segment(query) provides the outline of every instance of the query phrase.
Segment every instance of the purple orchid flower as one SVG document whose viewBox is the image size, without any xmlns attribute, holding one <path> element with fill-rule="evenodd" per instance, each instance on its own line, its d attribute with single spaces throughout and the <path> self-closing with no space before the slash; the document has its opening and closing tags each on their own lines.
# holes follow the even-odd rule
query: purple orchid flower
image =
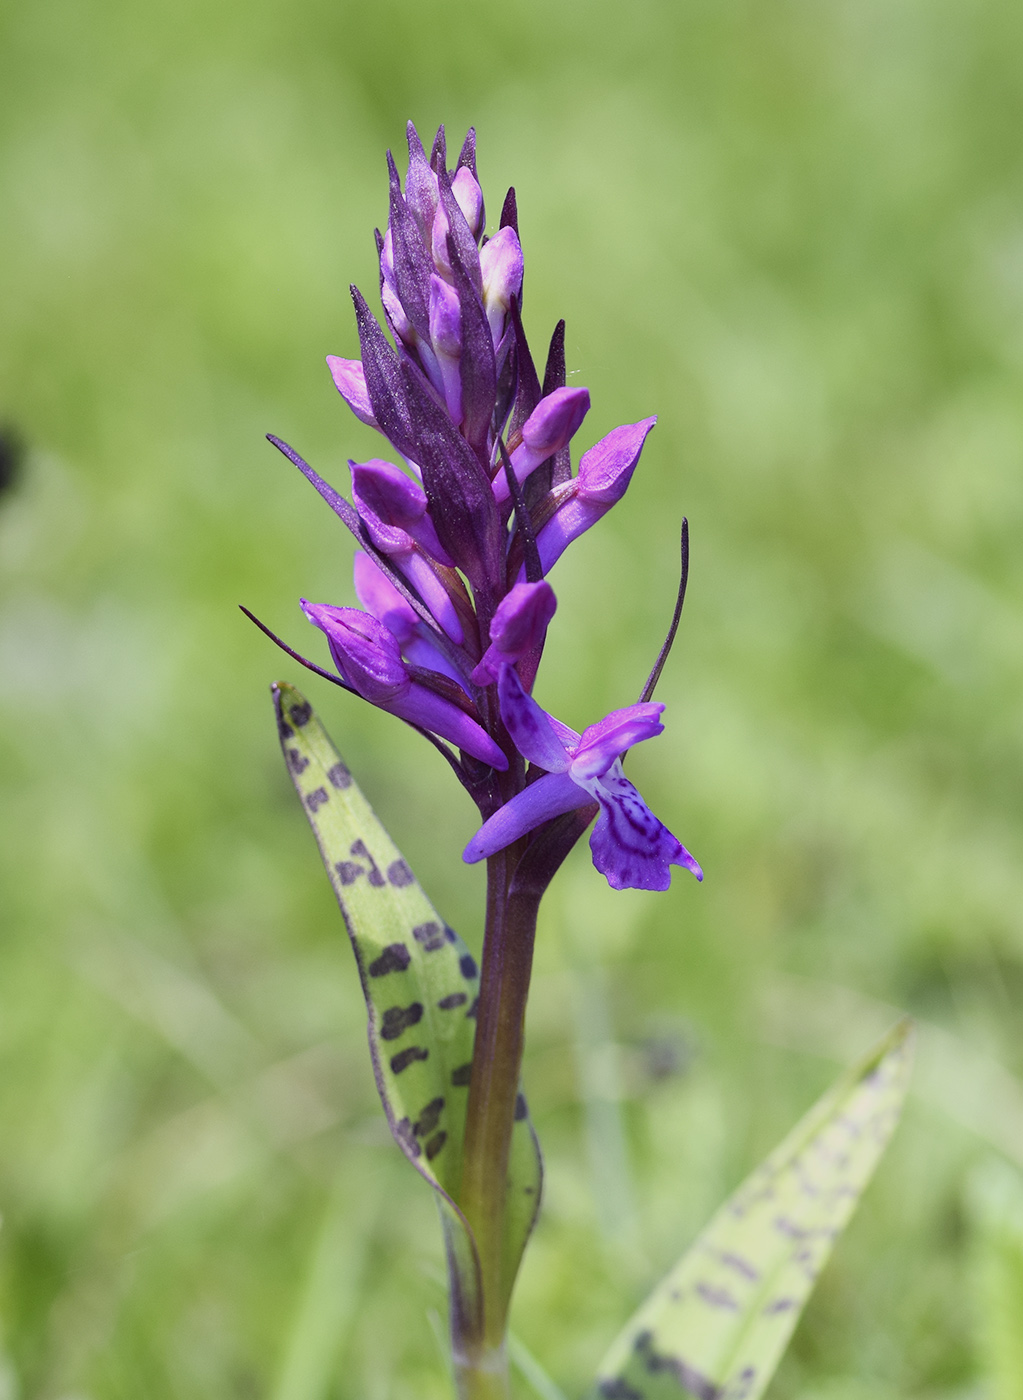
<svg viewBox="0 0 1023 1400">
<path fill-rule="evenodd" d="M 442 127 L 428 155 L 412 123 L 407 129 L 409 160 L 404 185 L 390 153 L 387 227 L 378 238 L 382 323 L 353 287 L 361 358 L 327 357 L 334 384 L 356 418 L 380 432 L 397 456 L 351 463 L 352 497 L 348 502 L 284 444 L 280 445 L 367 549 L 355 561 L 356 592 L 365 610 L 305 604 L 307 616 L 327 635 L 334 662 L 345 684 L 370 702 L 444 738 L 505 774 L 505 726 L 524 757 L 546 773 L 525 786 L 521 763 L 503 780 L 460 762 L 455 769 L 487 819 L 465 855 L 478 860 L 556 815 L 598 803 L 601 812 L 591 839 L 595 862 L 615 887 L 668 888 L 672 863 L 700 872 L 694 860 L 650 812 L 622 772 L 620 758 L 628 744 L 659 733 L 661 707 L 647 702 L 618 712 L 578 735 L 547 716 L 529 697 L 557 600 L 544 577 L 568 547 L 624 496 L 655 418 L 618 426 L 583 454 L 573 477 L 569 447 L 591 404 L 588 389 L 566 385 L 563 322 L 555 330 L 541 385 L 520 319 L 524 264 L 514 191 L 508 191 L 497 228 L 485 239 L 485 205 L 476 169 L 475 133 L 470 131 L 451 170 Z M 483 693 L 497 682 L 500 713 Z"/>
<path fill-rule="evenodd" d="M 469 754 L 502 771 L 508 768 L 508 759 L 482 726 L 461 707 L 414 679 L 402 659 L 399 644 L 392 632 L 374 617 L 358 609 L 311 604 L 304 599 L 300 602 L 307 619 L 326 634 L 333 661 L 345 682 L 371 703 L 450 741 Z"/>
<path fill-rule="evenodd" d="M 589 841 L 595 866 L 615 889 L 634 888 L 665 890 L 670 886 L 670 866 L 681 865 L 702 881 L 703 872 L 694 858 L 648 808 L 634 786 L 623 774 L 621 759 L 628 747 L 664 732 L 659 717 L 665 707 L 658 703 L 641 703 L 617 710 L 579 734 L 553 719 L 524 690 L 512 666 L 501 667 L 499 686 L 501 716 L 517 749 L 529 762 L 547 771 L 486 821 L 464 850 L 463 859 L 469 864 L 490 856 L 550 819 L 596 801 L 601 811 Z"/>
</svg>

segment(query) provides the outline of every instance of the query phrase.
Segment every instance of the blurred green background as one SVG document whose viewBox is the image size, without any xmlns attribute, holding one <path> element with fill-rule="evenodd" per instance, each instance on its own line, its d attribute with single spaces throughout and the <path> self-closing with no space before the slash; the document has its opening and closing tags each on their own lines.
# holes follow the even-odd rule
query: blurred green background
<svg viewBox="0 0 1023 1400">
<path fill-rule="evenodd" d="M 478 947 L 481 881 L 457 858 L 474 816 L 438 757 L 403 727 L 299 671 L 239 614 L 240 601 L 319 655 L 296 599 L 353 602 L 346 534 L 262 435 L 280 433 L 336 483 L 373 442 L 334 394 L 322 357 L 358 353 L 346 284 L 376 288 L 372 227 L 386 220 L 385 147 L 402 148 L 404 124 L 476 126 L 492 227 L 508 183 L 517 185 L 526 258 L 525 321 L 537 352 L 565 315 L 571 372 L 594 396 L 582 447 L 620 421 L 661 415 L 627 499 L 556 567 L 560 603 L 537 695 L 577 726 L 636 696 L 671 614 L 682 511 L 693 529 L 691 589 L 679 640 L 661 687 L 669 728 L 630 758 L 632 777 L 706 868 L 702 888 L 681 873 L 666 896 L 611 895 L 581 852 L 559 878 L 542 918 L 526 1080 L 549 1168 L 545 1212 L 521 1279 L 512 1326 L 569 1396 L 580 1393 L 618 1326 L 721 1199 L 900 1007 L 922 1018 L 919 1075 L 903 1128 L 817 1292 L 771 1393 L 780 1400 L 1023 1395 L 1023 560 L 1023 10 L 1011 0 L 639 0 L 629 4 L 280 0 L 140 6 L 123 0 L 7 0 L 0 15 L 0 412 L 26 447 L 19 479 L 0 496 L 0 1400 L 431 1400 L 445 1396 L 443 1267 L 430 1193 L 391 1147 L 369 1073 L 360 994 L 342 925 L 277 752 L 267 684 L 280 675 L 306 687 L 371 799 L 445 915 Z"/>
</svg>

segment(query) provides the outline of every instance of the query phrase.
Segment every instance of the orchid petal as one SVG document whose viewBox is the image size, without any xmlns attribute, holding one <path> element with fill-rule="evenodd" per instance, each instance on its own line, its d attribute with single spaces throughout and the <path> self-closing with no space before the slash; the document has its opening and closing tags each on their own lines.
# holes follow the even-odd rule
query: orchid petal
<svg viewBox="0 0 1023 1400">
<path fill-rule="evenodd" d="M 590 838 L 590 846 L 595 866 L 615 889 L 637 888 L 652 890 L 667 890 L 671 881 L 670 865 L 678 865 L 690 870 L 699 881 L 704 877 L 700 866 L 685 848 L 651 811 L 632 783 L 625 778 L 619 764 L 601 778 L 586 784 L 586 789 L 600 804 L 601 812 Z"/>
<path fill-rule="evenodd" d="M 548 773 L 514 797 L 485 822 L 463 851 L 463 861 L 474 863 L 506 847 L 523 835 L 553 818 L 583 805 L 589 800 L 588 795 L 564 773 Z"/>
<path fill-rule="evenodd" d="M 524 689 L 517 674 L 512 666 L 503 663 L 500 670 L 498 687 L 501 715 L 516 748 L 528 761 L 550 772 L 563 773 L 569 768 L 569 755 L 554 729 L 547 714 Z"/>
<path fill-rule="evenodd" d="M 570 769 L 577 781 L 598 777 L 607 771 L 623 752 L 634 744 L 656 736 L 663 732 L 664 727 L 658 719 L 665 707 L 660 703 L 648 702 L 616 710 L 584 731 Z"/>
</svg>

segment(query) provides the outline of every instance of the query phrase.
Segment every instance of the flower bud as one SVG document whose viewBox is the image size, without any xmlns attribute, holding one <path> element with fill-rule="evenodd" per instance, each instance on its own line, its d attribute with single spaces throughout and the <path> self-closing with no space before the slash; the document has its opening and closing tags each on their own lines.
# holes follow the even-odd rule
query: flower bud
<svg viewBox="0 0 1023 1400">
<path fill-rule="evenodd" d="M 375 618 L 359 609 L 313 604 L 301 599 L 301 605 L 308 620 L 326 634 L 334 663 L 343 679 L 364 698 L 376 705 L 388 706 L 407 692 L 412 684 L 400 654 L 399 644 L 391 632 Z"/>
<path fill-rule="evenodd" d="M 501 663 L 512 664 L 543 645 L 547 629 L 557 607 L 557 601 L 553 590 L 545 580 L 532 583 L 516 583 L 497 607 L 490 628 L 491 643 L 473 672 L 471 679 L 478 685 L 485 686 L 497 680 Z"/>
<path fill-rule="evenodd" d="M 350 462 L 355 502 L 365 519 L 372 537 L 375 527 L 382 536 L 383 529 L 390 527 L 408 536 L 439 562 L 450 567 L 453 562 L 440 544 L 428 512 L 427 496 L 421 486 L 393 463 L 378 458 L 362 463 Z M 388 538 L 387 543 L 374 541 L 383 552 L 390 553 L 407 548 L 409 544 L 396 538 Z"/>
<path fill-rule="evenodd" d="M 456 172 L 451 181 L 452 192 L 474 237 L 478 238 L 481 231 L 483 208 L 483 193 L 471 170 L 462 165 Z"/>
<path fill-rule="evenodd" d="M 362 464 L 351 462 L 354 501 L 374 545 L 397 564 L 444 631 L 458 645 L 462 644 L 464 634 L 453 602 L 443 582 L 427 558 L 427 552 L 444 565 L 450 565 L 450 558 L 441 545 L 427 511 L 427 500 L 422 488 L 390 462 L 373 460 Z"/>
<path fill-rule="evenodd" d="M 590 528 L 624 495 L 639 459 L 646 437 L 656 423 L 656 416 L 635 423 L 619 426 L 582 455 L 578 475 L 571 484 L 572 490 L 565 489 L 565 499 L 548 522 L 537 532 L 537 545 L 543 572 L 547 573 L 570 543 Z"/>
<path fill-rule="evenodd" d="M 511 466 L 516 477 L 521 483 L 533 471 L 567 444 L 577 430 L 590 406 L 589 391 L 584 388 L 562 387 L 543 397 L 523 426 L 521 432 L 522 441 L 511 454 Z M 495 478 L 493 484 L 495 498 L 500 503 L 508 499 L 510 494 L 505 474 L 502 470 Z"/>
<path fill-rule="evenodd" d="M 520 295 L 523 277 L 523 254 L 516 232 L 511 226 L 504 226 L 481 249 L 480 258 L 484 303 L 495 347 L 499 344 L 505 329 L 505 320 L 512 297 Z"/>
</svg>

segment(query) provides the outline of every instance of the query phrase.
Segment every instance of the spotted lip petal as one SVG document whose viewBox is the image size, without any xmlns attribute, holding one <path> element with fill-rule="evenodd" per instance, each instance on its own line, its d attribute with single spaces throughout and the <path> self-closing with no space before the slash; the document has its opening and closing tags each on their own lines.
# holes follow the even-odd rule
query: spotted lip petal
<svg viewBox="0 0 1023 1400">
<path fill-rule="evenodd" d="M 595 866 L 615 889 L 636 888 L 665 891 L 670 885 L 672 864 L 684 867 L 702 881 L 703 873 L 695 859 L 650 809 L 622 770 L 621 754 L 633 744 L 661 733 L 663 705 L 647 702 L 617 710 L 588 728 L 580 738 L 546 714 L 523 688 L 513 666 L 503 664 L 498 682 L 502 718 L 521 755 L 549 771 L 488 819 L 465 849 L 463 859 L 470 863 L 489 856 L 554 817 L 596 801 L 601 810 L 589 842 Z"/>
<path fill-rule="evenodd" d="M 615 889 L 638 888 L 663 891 L 669 888 L 671 879 L 670 866 L 678 865 L 690 870 L 699 881 L 703 879 L 702 869 L 686 849 L 651 811 L 634 786 L 624 775 L 619 761 L 606 774 L 586 785 L 587 792 L 599 802 L 601 811 L 589 841 L 595 866 Z"/>
</svg>

